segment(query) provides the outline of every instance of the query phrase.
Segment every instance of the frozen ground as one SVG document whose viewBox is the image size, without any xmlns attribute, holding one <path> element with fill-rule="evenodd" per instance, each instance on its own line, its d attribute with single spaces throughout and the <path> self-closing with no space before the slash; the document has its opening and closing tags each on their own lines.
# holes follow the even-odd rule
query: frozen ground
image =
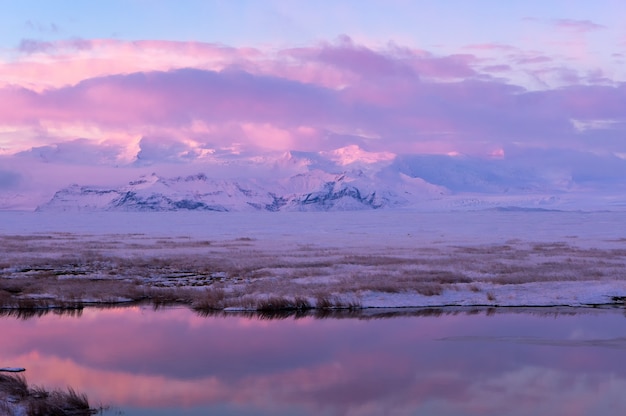
<svg viewBox="0 0 626 416">
<path fill-rule="evenodd" d="M 322 213 L 66 213 L 0 212 L 0 299 L 5 307 L 26 306 L 68 305 L 74 302 L 110 302 L 148 298 L 157 301 L 180 301 L 198 308 L 239 309 L 322 306 L 385 307 L 468 305 L 524 306 L 623 304 L 626 296 L 626 245 L 625 212 L 578 212 L 477 210 L 453 212 L 425 212 L 390 210 Z"/>
</svg>

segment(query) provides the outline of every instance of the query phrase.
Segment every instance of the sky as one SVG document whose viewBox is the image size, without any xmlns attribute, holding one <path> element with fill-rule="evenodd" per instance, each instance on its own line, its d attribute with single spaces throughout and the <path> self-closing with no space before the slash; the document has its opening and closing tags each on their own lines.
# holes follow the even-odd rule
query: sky
<svg viewBox="0 0 626 416">
<path fill-rule="evenodd" d="M 467 1 L 459 0 L 320 1 L 114 0 L 103 2 L 0 0 L 0 163 L 0 187 L 18 187 L 27 165 L 52 162 L 56 173 L 70 166 L 74 177 L 82 166 L 121 167 L 163 163 L 194 164 L 227 155 L 260 155 L 290 151 L 321 152 L 357 145 L 362 154 L 434 154 L 506 159 L 542 157 L 540 161 L 606 157 L 613 162 L 626 159 L 626 5 L 620 0 Z"/>
</svg>

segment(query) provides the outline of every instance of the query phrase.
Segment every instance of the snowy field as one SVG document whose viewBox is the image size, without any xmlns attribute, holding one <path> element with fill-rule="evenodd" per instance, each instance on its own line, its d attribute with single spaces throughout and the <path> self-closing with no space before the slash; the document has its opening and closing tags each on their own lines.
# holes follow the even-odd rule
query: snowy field
<svg viewBox="0 0 626 416">
<path fill-rule="evenodd" d="M 5 307 L 71 306 L 75 302 L 113 302 L 145 299 L 160 302 L 182 302 L 199 309 L 266 309 L 322 307 L 398 307 L 491 305 L 496 306 L 575 306 L 623 304 L 626 297 L 626 243 L 625 212 L 580 212 L 483 210 L 451 212 L 420 212 L 405 210 L 291 213 L 76 213 L 0 212 L 0 242 L 2 249 L 0 269 L 0 300 Z"/>
</svg>

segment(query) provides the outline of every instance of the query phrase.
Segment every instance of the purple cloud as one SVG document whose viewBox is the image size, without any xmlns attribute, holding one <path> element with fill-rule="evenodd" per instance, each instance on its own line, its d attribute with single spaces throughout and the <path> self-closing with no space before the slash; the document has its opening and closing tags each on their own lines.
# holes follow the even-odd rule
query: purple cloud
<svg viewBox="0 0 626 416">
<path fill-rule="evenodd" d="M 553 60 L 552 58 L 545 56 L 540 55 L 536 56 L 528 56 L 522 57 L 515 59 L 515 63 L 519 65 L 534 64 L 542 64 L 552 62 Z"/>
<path fill-rule="evenodd" d="M 308 48 L 291 49 L 284 52 L 285 55 L 298 59 L 304 62 L 313 61 L 353 72 L 367 78 L 401 78 L 414 79 L 423 76 L 433 78 L 460 78 L 476 76 L 476 71 L 471 67 L 475 60 L 473 55 L 459 54 L 437 57 L 422 51 L 416 51 L 406 48 L 392 47 L 384 51 L 375 51 L 369 48 L 355 44 L 349 37 L 342 36 L 337 44 L 330 44 L 326 43 L 318 47 Z"/>
<path fill-rule="evenodd" d="M 624 132 L 626 89 L 623 84 L 606 82 L 606 76 L 600 71 L 583 74 L 560 66 L 540 67 L 544 63 L 553 63 L 543 55 L 508 56 L 508 63 L 481 60 L 472 55 L 452 55 L 436 56 L 427 52 L 392 46 L 377 50 L 360 45 L 345 37 L 334 43 L 280 51 L 269 57 L 256 51 L 242 51 L 202 44 L 141 43 L 142 47 L 169 52 L 180 46 L 190 53 L 197 51 L 225 62 L 222 70 L 186 68 L 163 71 L 139 71 L 88 78 L 75 84 L 38 91 L 26 87 L 8 86 L 0 88 L 0 125 L 20 126 L 57 142 L 82 138 L 105 142 L 122 132 L 133 139 L 143 158 L 163 160 L 183 154 L 183 159 L 236 144 L 245 148 L 281 150 L 325 150 L 357 143 L 373 150 L 388 150 L 396 152 L 457 152 L 487 155 L 511 143 L 527 146 L 590 146 L 586 139 L 596 134 L 609 144 L 612 151 L 624 152 L 623 145 L 607 135 L 596 121 L 610 120 L 616 132 Z M 539 77 L 558 77 L 566 86 L 533 91 L 488 74 L 517 70 L 516 65 L 536 63 L 531 73 Z M 69 48 L 98 50 L 101 41 L 65 41 Z M 107 48 L 134 51 L 135 45 L 104 42 Z M 34 43 L 24 49 L 46 50 L 50 45 Z M 582 134 L 576 123 L 594 126 Z M 212 143 L 211 149 L 204 148 L 202 143 Z M 75 135 L 74 130 L 88 132 Z"/>
<path fill-rule="evenodd" d="M 582 85 L 542 91 L 531 91 L 499 81 L 470 79 L 458 82 L 427 82 L 417 79 L 404 80 L 395 78 L 390 82 L 370 85 L 371 80 L 339 90 L 268 76 L 255 75 L 241 71 L 210 71 L 186 69 L 176 71 L 141 73 L 95 78 L 73 86 L 37 93 L 25 89 L 5 88 L 0 91 L 1 102 L 6 103 L 0 116 L 0 123 L 38 124 L 45 120 L 56 122 L 80 121 L 105 127 L 138 130 L 147 125 L 152 130 L 188 127 L 198 120 L 209 124 L 248 123 L 265 124 L 289 130 L 307 126 L 324 131 L 353 131 L 364 130 L 384 139 L 379 145 L 401 148 L 409 142 L 443 134 L 452 142 L 469 144 L 483 142 L 504 143 L 513 141 L 536 142 L 575 139 L 577 134 L 570 120 L 616 119 L 624 120 L 623 104 L 626 99 L 626 87 Z M 237 141 L 238 137 L 226 137 L 223 142 Z M 378 73 L 379 80 L 387 76 L 383 73 Z"/>
<path fill-rule="evenodd" d="M 20 52 L 27 53 L 48 52 L 55 49 L 55 44 L 51 42 L 40 41 L 33 39 L 22 39 L 19 44 L 18 49 Z"/>
<path fill-rule="evenodd" d="M 28 19 L 25 23 L 26 28 L 32 31 L 35 31 L 41 33 L 57 33 L 61 30 L 58 25 L 54 23 L 47 23 L 49 24 L 33 21 Z"/>
<path fill-rule="evenodd" d="M 593 22 L 589 20 L 560 19 L 556 19 L 552 22 L 557 28 L 569 30 L 577 32 L 582 33 L 604 29 L 607 27 Z"/>
<path fill-rule="evenodd" d="M 18 49 L 20 52 L 28 54 L 37 53 L 49 53 L 61 50 L 68 51 L 79 51 L 93 49 L 93 41 L 76 38 L 57 42 L 42 41 L 33 39 L 21 39 Z"/>
<path fill-rule="evenodd" d="M 77 163 L 86 165 L 93 164 L 115 164 L 124 150 L 121 145 L 115 145 L 110 143 L 100 144 L 87 139 L 78 139 L 49 145 L 34 147 L 30 150 L 18 153 L 18 156 L 22 158 L 31 158 L 46 163 L 60 163 L 75 164 Z"/>
</svg>

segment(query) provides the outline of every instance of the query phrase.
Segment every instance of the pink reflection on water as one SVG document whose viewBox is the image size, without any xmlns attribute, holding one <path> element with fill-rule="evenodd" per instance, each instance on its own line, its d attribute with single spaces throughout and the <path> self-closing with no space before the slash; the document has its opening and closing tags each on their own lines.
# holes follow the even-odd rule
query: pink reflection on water
<svg viewBox="0 0 626 416">
<path fill-rule="evenodd" d="M 554 319 L 525 314 L 471 315 L 452 315 L 369 320 L 341 319 L 258 320 L 239 316 L 202 318 L 185 309 L 153 310 L 140 308 L 112 310 L 86 310 L 81 318 L 49 316 L 24 321 L 2 317 L 1 364 L 25 366 L 29 382 L 48 387 L 70 386 L 88 395 L 93 402 L 123 407 L 191 407 L 236 404 L 268 410 L 297 407 L 304 413 L 357 414 L 411 414 L 417 411 L 475 415 L 510 414 L 601 414 L 606 408 L 626 410 L 626 401 L 621 393 L 626 387 L 626 364 L 621 358 L 626 347 L 605 348 L 576 344 L 577 340 L 620 338 L 625 318 L 614 313 L 565 316 Z M 572 344 L 558 346 L 537 344 L 536 339 L 555 340 Z"/>
</svg>

